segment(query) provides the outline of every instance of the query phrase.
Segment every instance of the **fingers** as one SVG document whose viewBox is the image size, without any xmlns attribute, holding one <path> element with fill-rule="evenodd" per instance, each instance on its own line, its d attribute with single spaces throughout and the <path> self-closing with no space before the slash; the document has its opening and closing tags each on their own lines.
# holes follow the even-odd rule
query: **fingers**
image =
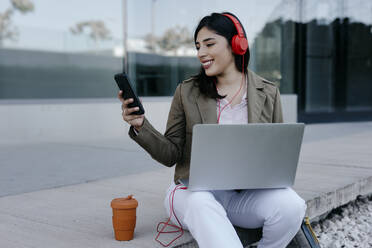
<svg viewBox="0 0 372 248">
<path fill-rule="evenodd" d="M 118 98 L 122 103 L 121 107 L 122 109 L 122 114 L 123 120 L 131 124 L 130 122 L 134 120 L 144 118 L 144 115 L 134 115 L 131 113 L 138 111 L 139 109 L 139 107 L 128 108 L 128 105 L 134 101 L 133 98 L 130 98 L 125 100 L 123 97 L 123 91 L 120 90 L 117 96 Z"/>
<path fill-rule="evenodd" d="M 119 100 L 123 103 L 124 101 L 124 99 L 122 95 L 123 92 L 121 90 L 119 91 L 117 96 Z"/>
<path fill-rule="evenodd" d="M 121 107 L 123 111 L 128 108 L 128 104 L 132 103 L 134 101 L 132 100 L 134 99 L 130 98 L 126 100 L 122 99 L 124 98 L 119 98 L 122 103 L 122 106 Z"/>
<path fill-rule="evenodd" d="M 123 91 L 119 90 L 121 91 L 119 91 L 117 96 L 120 101 L 124 104 L 127 105 L 132 102 L 133 102 L 133 98 L 130 98 L 125 100 L 123 97 Z"/>
<path fill-rule="evenodd" d="M 124 120 L 128 122 L 135 119 L 140 118 L 142 118 L 140 117 L 144 115 L 135 115 L 131 113 L 135 112 L 139 110 L 139 107 L 135 107 L 133 108 L 124 108 L 123 111 L 122 116 Z"/>
<path fill-rule="evenodd" d="M 135 107 L 133 108 L 126 108 L 125 111 L 126 116 L 127 115 L 132 115 L 130 114 L 139 110 L 139 107 Z"/>
<path fill-rule="evenodd" d="M 133 98 L 129 98 L 129 99 L 123 101 L 123 104 L 127 105 L 133 102 Z"/>
</svg>

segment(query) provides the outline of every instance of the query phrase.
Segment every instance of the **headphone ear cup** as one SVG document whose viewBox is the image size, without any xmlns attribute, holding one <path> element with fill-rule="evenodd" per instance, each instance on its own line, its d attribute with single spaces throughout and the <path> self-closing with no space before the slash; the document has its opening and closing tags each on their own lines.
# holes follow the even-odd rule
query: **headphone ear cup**
<svg viewBox="0 0 372 248">
<path fill-rule="evenodd" d="M 236 54 L 240 55 L 244 55 L 246 52 L 248 48 L 248 42 L 246 38 L 244 37 L 239 37 L 238 35 L 234 35 L 232 39 L 232 51 Z"/>
</svg>

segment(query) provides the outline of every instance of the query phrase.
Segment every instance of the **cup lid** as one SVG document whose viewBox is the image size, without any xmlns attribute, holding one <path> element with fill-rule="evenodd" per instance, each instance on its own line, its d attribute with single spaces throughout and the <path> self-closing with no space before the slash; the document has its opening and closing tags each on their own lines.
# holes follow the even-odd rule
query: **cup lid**
<svg viewBox="0 0 372 248">
<path fill-rule="evenodd" d="M 116 198 L 111 201 L 111 207 L 117 209 L 130 209 L 135 208 L 138 206 L 138 202 L 137 200 L 133 198 L 133 195 L 130 195 L 125 198 Z"/>
</svg>

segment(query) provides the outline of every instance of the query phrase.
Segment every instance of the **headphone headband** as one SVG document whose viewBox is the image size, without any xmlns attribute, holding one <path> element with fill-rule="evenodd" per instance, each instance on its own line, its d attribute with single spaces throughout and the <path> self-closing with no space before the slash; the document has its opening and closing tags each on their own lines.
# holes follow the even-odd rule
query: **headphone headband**
<svg viewBox="0 0 372 248">
<path fill-rule="evenodd" d="M 239 37 L 245 38 L 244 32 L 240 22 L 233 16 L 229 14 L 223 13 L 225 14 L 221 14 L 229 18 L 233 23 L 236 28 Z"/>
<path fill-rule="evenodd" d="M 246 52 L 248 48 L 248 42 L 244 34 L 244 32 L 241 23 L 233 16 L 229 14 L 224 13 L 221 15 L 223 15 L 229 18 L 233 23 L 236 29 L 238 34 L 233 36 L 231 42 L 232 51 L 236 54 L 240 55 L 244 55 Z"/>
</svg>

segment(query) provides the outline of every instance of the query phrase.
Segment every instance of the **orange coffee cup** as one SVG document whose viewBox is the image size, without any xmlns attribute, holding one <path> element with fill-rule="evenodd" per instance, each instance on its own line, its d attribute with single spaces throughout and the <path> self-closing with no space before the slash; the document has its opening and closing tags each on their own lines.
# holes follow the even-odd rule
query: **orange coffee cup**
<svg viewBox="0 0 372 248">
<path fill-rule="evenodd" d="M 119 241 L 128 241 L 133 239 L 135 226 L 136 222 L 136 209 L 138 205 L 137 200 L 132 197 L 132 195 L 127 196 L 129 197 L 123 198 L 116 198 L 111 201 L 111 206 L 113 210 L 113 214 L 112 218 L 114 231 L 115 235 L 115 239 Z"/>
</svg>

